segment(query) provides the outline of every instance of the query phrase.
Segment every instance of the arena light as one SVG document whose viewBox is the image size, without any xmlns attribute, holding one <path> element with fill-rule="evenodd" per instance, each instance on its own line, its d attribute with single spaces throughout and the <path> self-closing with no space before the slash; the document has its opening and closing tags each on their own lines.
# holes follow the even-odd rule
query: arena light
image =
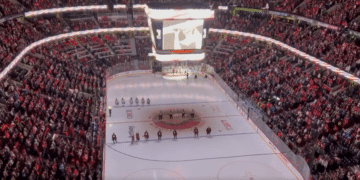
<svg viewBox="0 0 360 180">
<path fill-rule="evenodd" d="M 116 9 L 126 9 L 127 8 L 126 5 L 122 4 L 116 4 L 118 5 L 114 5 L 113 8 Z"/>
<path fill-rule="evenodd" d="M 214 18 L 214 10 L 206 9 L 189 9 L 181 10 L 161 9 L 155 9 L 149 8 L 146 4 L 145 10 L 146 14 L 152 19 L 205 19 Z"/>
<path fill-rule="evenodd" d="M 228 10 L 228 6 L 219 6 L 218 9 L 221 10 Z"/>
<path fill-rule="evenodd" d="M 32 17 L 41 15 L 46 14 L 51 14 L 63 12 L 78 11 L 95 10 L 101 10 L 109 8 L 106 6 L 108 5 L 95 5 L 91 6 L 79 6 L 73 7 L 59 8 L 55 8 L 42 10 L 26 12 L 25 15 L 25 17 Z"/>
<path fill-rule="evenodd" d="M 132 6 L 134 7 L 132 8 L 146 8 L 146 4 L 136 4 Z"/>
</svg>

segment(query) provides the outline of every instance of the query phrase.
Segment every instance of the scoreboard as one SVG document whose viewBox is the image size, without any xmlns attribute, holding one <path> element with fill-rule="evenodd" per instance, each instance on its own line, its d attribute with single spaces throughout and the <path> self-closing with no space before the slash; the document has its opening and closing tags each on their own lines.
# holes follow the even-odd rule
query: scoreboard
<svg viewBox="0 0 360 180">
<path fill-rule="evenodd" d="M 153 51 L 151 55 L 155 56 L 156 59 L 160 61 L 187 60 L 202 60 L 205 56 L 204 46 L 208 33 L 211 21 L 214 17 L 214 11 L 209 8 L 206 4 L 200 4 L 192 3 L 188 5 L 184 4 L 164 3 L 160 4 L 150 3 L 144 8 L 147 15 L 153 47 L 152 48 Z"/>
</svg>

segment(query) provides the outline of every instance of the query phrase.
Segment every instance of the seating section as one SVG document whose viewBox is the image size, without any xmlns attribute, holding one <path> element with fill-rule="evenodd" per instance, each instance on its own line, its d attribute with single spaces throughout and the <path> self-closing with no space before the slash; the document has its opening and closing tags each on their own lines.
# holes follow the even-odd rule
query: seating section
<svg viewBox="0 0 360 180">
<path fill-rule="evenodd" d="M 289 45 L 324 61 L 359 77 L 360 75 L 360 70 L 358 66 L 358 61 L 360 58 L 360 40 L 356 37 L 344 34 L 328 29 L 321 27 L 315 27 L 304 22 L 298 23 L 285 19 L 279 18 L 274 18 L 268 15 L 260 14 L 256 13 L 238 12 L 235 18 L 231 20 L 231 22 L 225 25 L 227 29 L 253 33 L 269 37 L 283 42 Z M 251 22 L 257 22 L 255 23 L 249 23 Z"/>
<path fill-rule="evenodd" d="M 1 126 L 0 134 L 2 138 L 0 142 L 0 168 L 1 176 L 6 179 L 98 179 L 102 177 L 102 153 L 100 143 L 100 128 L 104 127 L 105 116 L 99 113 L 100 97 L 104 95 L 105 82 L 104 69 L 82 65 L 80 62 L 65 58 L 58 54 L 49 53 L 40 57 L 28 54 L 22 60 L 21 64 L 14 68 L 7 78 L 0 82 L 0 96 L 1 108 L 0 112 Z"/>
<path fill-rule="evenodd" d="M 252 101 L 270 117 L 266 123 L 295 153 L 304 157 L 310 166 L 313 179 L 351 179 L 359 176 L 359 155 L 360 149 L 358 145 L 359 131 L 360 86 L 351 83 L 337 74 L 322 68 L 275 46 L 261 42 L 257 42 L 250 38 L 229 36 L 222 41 L 233 46 L 238 45 L 238 49 L 226 54 L 217 52 L 217 47 L 207 60 L 235 92 L 246 94 Z"/>
<path fill-rule="evenodd" d="M 102 147 L 105 116 L 100 108 L 105 94 L 105 81 L 106 75 L 129 70 L 149 69 L 149 54 L 152 45 L 148 32 L 96 34 L 67 38 L 36 47 L 23 57 L 20 62 L 0 83 L 0 174 L 5 179 L 102 179 Z M 217 33 L 210 33 L 205 45 L 207 61 L 235 92 L 246 94 L 269 118 L 267 124 L 295 153 L 304 157 L 310 166 L 313 179 L 360 179 L 359 113 L 360 107 L 360 86 L 331 71 L 325 69 L 276 46 L 245 37 L 238 37 Z M 237 11 L 234 17 L 229 11 L 217 11 L 210 27 L 253 33 L 276 39 L 360 78 L 360 41 L 358 37 L 346 33 L 347 28 L 360 31 L 360 2 L 355 0 L 336 1 L 316 0 L 296 0 L 276 1 L 254 0 L 230 1 L 200 1 L 194 2 L 218 3 L 222 5 L 234 4 L 251 8 L 263 8 L 269 2 L 269 9 L 296 14 L 335 25 L 340 26 L 341 30 L 337 31 L 263 13 Z M 143 10 L 135 9 L 133 19 L 129 18 L 126 10 L 113 10 L 91 11 L 13 19 L 0 24 L 0 72 L 27 46 L 41 39 L 59 34 L 100 28 L 123 27 L 141 27 L 148 26 Z M 0 18 L 31 10 L 82 5 L 105 4 L 103 1 L 80 0 L 56 1 L 51 0 L 31 1 L 20 0 L 16 1 L 3 0 L 0 4 Z M 141 0 L 134 3 L 146 3 L 151 1 Z M 126 1 L 117 1 L 117 3 L 129 3 Z M 165 0 L 159 0 L 155 2 L 169 2 Z M 183 3 L 188 1 L 175 1 Z"/>
<path fill-rule="evenodd" d="M 100 108 L 105 95 L 107 67 L 115 67 L 128 68 L 123 70 L 150 69 L 150 64 L 146 56 L 151 46 L 149 37 L 133 40 L 139 44 L 135 45 L 138 56 L 115 54 L 110 57 L 100 59 L 97 53 L 107 51 L 111 48 L 129 47 L 129 40 L 122 37 L 130 37 L 130 34 L 117 34 L 113 33 L 94 36 L 85 36 L 53 42 L 37 47 L 23 57 L 20 62 L 0 83 L 0 137 L 0 169 L 1 177 L 8 179 L 29 179 L 33 180 L 40 179 L 102 179 L 102 144 L 104 140 L 105 115 Z M 132 60 L 139 58 L 138 64 L 131 64 Z"/>
</svg>

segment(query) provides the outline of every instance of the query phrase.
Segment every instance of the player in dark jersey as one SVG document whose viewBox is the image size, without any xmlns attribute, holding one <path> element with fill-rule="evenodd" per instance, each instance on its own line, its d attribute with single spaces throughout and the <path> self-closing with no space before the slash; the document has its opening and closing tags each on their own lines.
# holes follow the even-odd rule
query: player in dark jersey
<svg viewBox="0 0 360 180">
<path fill-rule="evenodd" d="M 114 144 L 117 143 L 117 138 L 114 132 L 112 135 L 112 140 Z"/>
<path fill-rule="evenodd" d="M 149 136 L 148 132 L 146 131 L 145 131 L 144 135 L 146 142 L 148 140 Z"/>
<path fill-rule="evenodd" d="M 157 134 L 158 136 L 158 140 L 161 140 L 162 134 L 161 130 L 159 130 Z"/>
<path fill-rule="evenodd" d="M 140 137 L 139 133 L 136 133 L 136 141 L 140 141 Z"/>
<path fill-rule="evenodd" d="M 174 139 L 177 139 L 177 132 L 174 128 L 173 133 Z"/>
<path fill-rule="evenodd" d="M 195 126 L 194 131 L 194 136 L 197 137 L 198 137 L 198 132 L 199 132 L 197 128 Z"/>
<path fill-rule="evenodd" d="M 173 119 L 173 114 L 171 110 L 170 111 L 169 115 L 170 119 Z"/>
<path fill-rule="evenodd" d="M 210 135 L 211 131 L 211 128 L 209 127 L 206 129 L 207 135 Z"/>
</svg>

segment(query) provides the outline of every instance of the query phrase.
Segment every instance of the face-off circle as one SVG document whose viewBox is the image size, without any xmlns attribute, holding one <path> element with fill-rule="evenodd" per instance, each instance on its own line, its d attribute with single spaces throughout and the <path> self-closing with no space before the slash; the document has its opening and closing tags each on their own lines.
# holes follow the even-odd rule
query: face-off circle
<svg viewBox="0 0 360 180">
<path fill-rule="evenodd" d="M 250 161 L 236 161 L 238 162 L 234 162 L 227 164 L 220 168 L 217 179 L 219 180 L 238 179 L 248 180 L 250 179 L 254 180 L 261 179 L 268 179 L 270 173 L 272 179 L 283 180 L 285 179 L 283 175 L 278 171 L 272 167 L 262 163 Z"/>
<path fill-rule="evenodd" d="M 172 129 L 179 130 L 184 130 L 194 128 L 195 126 L 199 126 L 204 123 L 202 123 L 201 118 L 197 113 L 192 110 L 180 109 L 167 109 L 169 110 L 160 111 L 156 113 L 153 114 L 152 119 L 154 125 L 163 129 L 167 129 L 174 130 Z"/>
</svg>

